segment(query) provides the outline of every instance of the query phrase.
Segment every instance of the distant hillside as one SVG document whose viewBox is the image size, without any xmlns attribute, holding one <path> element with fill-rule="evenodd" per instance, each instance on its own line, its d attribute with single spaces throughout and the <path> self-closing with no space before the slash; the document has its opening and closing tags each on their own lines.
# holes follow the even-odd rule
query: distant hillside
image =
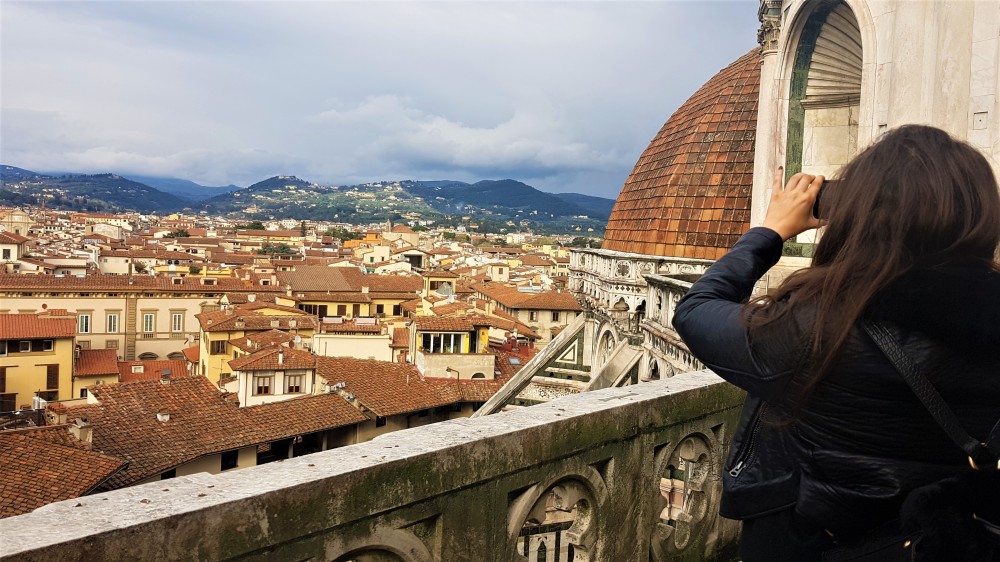
<svg viewBox="0 0 1000 562">
<path fill-rule="evenodd" d="M 0 178 L 4 183 L 9 182 L 14 182 L 23 181 L 48 177 L 46 175 L 12 166 L 2 165 L 0 168 Z"/>
<path fill-rule="evenodd" d="M 113 174 L 48 176 L 9 166 L 2 166 L 0 181 L 3 189 L 21 196 L 36 199 L 44 196 L 46 205 L 52 208 L 92 211 L 116 211 L 133 210 L 146 213 L 175 211 L 190 206 L 189 202 L 141 183 Z"/>
<path fill-rule="evenodd" d="M 591 217 L 607 220 L 609 218 L 615 203 L 614 199 L 586 195 L 575 193 L 553 193 L 552 195 L 562 200 L 588 210 Z"/>
<path fill-rule="evenodd" d="M 404 186 L 408 191 L 422 197 L 434 207 L 440 210 L 460 211 L 463 206 L 471 206 L 485 209 L 508 210 L 515 214 L 520 211 L 529 215 L 540 215 L 554 217 L 589 215 L 588 211 L 583 207 L 515 180 L 485 180 L 470 184 L 462 182 L 407 182 Z"/>
<path fill-rule="evenodd" d="M 153 177 L 129 175 L 128 179 L 153 187 L 161 191 L 192 201 L 202 201 L 218 195 L 242 189 L 241 187 L 232 184 L 225 186 L 206 186 L 187 180 L 176 178 Z"/>
<path fill-rule="evenodd" d="M 3 166 L 0 203 L 11 205 L 35 204 L 43 198 L 48 208 L 108 212 L 132 210 L 161 213 L 187 209 L 253 220 L 288 219 L 338 221 L 360 224 L 408 219 L 433 221 L 437 225 L 454 227 L 461 226 L 487 232 L 499 232 L 528 228 L 541 232 L 602 232 L 614 200 L 577 194 L 549 194 L 516 180 L 483 180 L 473 184 L 457 181 L 382 181 L 346 186 L 321 185 L 290 175 L 275 176 L 242 188 L 231 186 L 214 188 L 179 179 L 136 176 L 130 179 L 114 174 L 42 174 L 10 166 Z"/>
</svg>

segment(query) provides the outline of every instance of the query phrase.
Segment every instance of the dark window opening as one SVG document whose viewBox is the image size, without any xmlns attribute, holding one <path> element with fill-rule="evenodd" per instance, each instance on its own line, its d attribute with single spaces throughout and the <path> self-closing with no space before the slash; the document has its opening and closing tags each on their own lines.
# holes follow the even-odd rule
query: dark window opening
<svg viewBox="0 0 1000 562">
<path fill-rule="evenodd" d="M 221 470 L 224 471 L 238 467 L 238 450 L 234 450 L 230 451 L 222 452 L 221 459 Z"/>
<path fill-rule="evenodd" d="M 387 422 L 386 418 L 381 416 L 377 416 L 376 418 L 375 425 L 377 427 L 383 427 L 385 426 Z"/>
</svg>

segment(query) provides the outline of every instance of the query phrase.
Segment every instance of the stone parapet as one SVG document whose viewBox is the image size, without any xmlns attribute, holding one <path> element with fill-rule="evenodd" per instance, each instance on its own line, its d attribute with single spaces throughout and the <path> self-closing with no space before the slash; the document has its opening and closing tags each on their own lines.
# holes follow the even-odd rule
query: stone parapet
<svg viewBox="0 0 1000 562">
<path fill-rule="evenodd" d="M 538 549 L 545 548 L 550 561 L 734 560 L 738 525 L 717 516 L 723 454 L 737 422 L 742 393 L 710 372 L 702 370 L 640 385 L 577 394 L 539 406 L 473 419 L 458 419 L 388 434 L 373 441 L 224 474 L 182 477 L 52 504 L 26 515 L 0 520 L 0 556 L 4 560 L 292 560 L 445 562 L 537 560 Z"/>
</svg>

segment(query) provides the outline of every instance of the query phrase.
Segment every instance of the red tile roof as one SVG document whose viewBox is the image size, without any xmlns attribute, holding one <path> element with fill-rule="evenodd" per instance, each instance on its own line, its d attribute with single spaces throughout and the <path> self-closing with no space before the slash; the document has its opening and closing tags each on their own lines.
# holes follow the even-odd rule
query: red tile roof
<svg viewBox="0 0 1000 562">
<path fill-rule="evenodd" d="M 170 370 L 172 378 L 184 377 L 188 377 L 188 368 L 186 360 L 150 360 L 148 361 L 128 361 L 118 362 L 118 371 L 120 375 L 120 382 L 125 383 L 140 381 L 159 381 L 163 375 L 164 370 Z M 142 372 L 134 372 L 133 367 L 142 366 Z"/>
<path fill-rule="evenodd" d="M 604 249 L 659 256 L 717 259 L 727 251 L 749 225 L 750 207 L 760 71 L 760 49 L 754 49 L 718 73 L 685 102 L 670 118 L 640 157 L 620 193 L 608 222 L 603 245 Z"/>
<path fill-rule="evenodd" d="M 200 346 L 196 345 L 191 347 L 183 349 L 182 351 L 187 361 L 194 363 L 198 362 L 200 358 Z"/>
<path fill-rule="evenodd" d="M 32 314 L 2 314 L 0 318 L 0 336 L 4 339 L 59 338 L 66 338 L 75 336 L 77 323 L 75 318 L 67 318 L 49 317 Z M 23 277 L 35 277 L 33 276 L 19 276 Z"/>
<path fill-rule="evenodd" d="M 47 426 L 45 432 L 37 429 L 0 431 L 0 518 L 23 514 L 49 503 L 78 497 L 87 494 L 124 466 L 125 462 L 119 458 L 91 451 L 77 442 L 70 445 L 66 439 L 76 441 L 69 435 L 68 425 Z M 62 434 L 56 437 L 55 432 Z"/>
<path fill-rule="evenodd" d="M 293 293 L 293 298 L 299 301 L 318 302 L 368 303 L 372 302 L 371 301 L 370 295 L 359 292 L 339 291 L 337 292 L 307 292 Z M 409 295 L 405 298 L 410 298 L 413 296 Z"/>
<path fill-rule="evenodd" d="M 261 331 L 273 329 L 316 329 L 318 322 L 317 318 L 300 311 L 296 314 L 280 315 L 271 315 L 259 314 L 252 311 L 237 310 L 231 311 L 222 310 L 202 313 L 194 315 L 199 320 L 202 330 L 207 332 L 248 331 Z M 296 327 L 292 328 L 290 322 L 294 322 Z M 242 322 L 242 326 L 237 325 Z"/>
<path fill-rule="evenodd" d="M 29 240 L 29 238 L 20 235 L 12 232 L 0 232 L 0 244 L 19 244 L 25 242 Z"/>
<path fill-rule="evenodd" d="M 429 316 L 418 316 L 413 318 L 413 321 L 416 325 L 418 331 L 440 331 L 463 332 L 469 332 L 475 330 L 474 326 L 466 318 Z"/>
<path fill-rule="evenodd" d="M 321 323 L 321 333 L 338 333 L 361 334 L 381 334 L 383 330 L 383 326 L 377 323 L 373 324 L 357 324 L 355 318 L 338 323 Z"/>
<path fill-rule="evenodd" d="M 307 351 L 282 347 L 272 347 L 229 361 L 230 367 L 235 371 L 283 370 L 296 369 L 315 369 L 316 363 L 316 356 Z M 281 361 L 279 365 L 279 354 Z"/>
<path fill-rule="evenodd" d="M 330 384 L 345 383 L 344 392 L 353 394 L 362 405 L 379 416 L 384 417 L 452 404 L 461 400 L 461 396 L 458 392 L 436 384 L 422 378 L 415 366 L 409 364 L 357 359 L 345 357 L 318 357 L 318 374 Z"/>
<path fill-rule="evenodd" d="M 202 277 L 171 278 L 146 275 L 116 275 L 92 274 L 81 277 L 72 276 L 60 277 L 49 275 L 0 274 L 0 291 L 7 292 L 30 291 L 61 292 L 102 291 L 125 292 L 133 293 L 154 291 L 168 293 L 212 293 L 235 292 L 277 292 L 282 289 L 276 285 L 264 286 L 254 282 L 254 276 L 247 280 L 231 277 L 213 277 L 215 285 L 202 284 Z"/>
<path fill-rule="evenodd" d="M 80 351 L 75 368 L 75 375 L 80 376 L 119 374 L 117 349 L 90 349 Z"/>
<path fill-rule="evenodd" d="M 554 290 L 538 292 L 520 292 L 516 286 L 503 283 L 492 282 L 474 284 L 472 289 L 510 309 L 541 310 L 559 310 L 582 311 L 579 303 L 571 293 L 567 291 Z"/>
<path fill-rule="evenodd" d="M 304 396 L 260 405 L 252 406 L 243 409 L 260 428 L 261 433 L 270 441 L 361 423 L 370 419 L 335 392 L 316 395 Z"/>
<path fill-rule="evenodd" d="M 111 489 L 132 484 L 203 456 L 253 445 L 265 441 L 265 436 L 255 422 L 237 406 L 226 400 L 216 387 L 203 376 L 176 378 L 166 385 L 158 381 L 143 381 L 90 387 L 92 395 L 99 403 L 66 408 L 70 420 L 85 416 L 93 426 L 93 449 L 129 461 L 128 467 L 112 476 L 105 487 Z M 159 421 L 157 413 L 170 413 L 169 421 Z"/>
<path fill-rule="evenodd" d="M 389 347 L 396 349 L 407 349 L 409 346 L 409 329 L 405 328 L 393 328 L 392 341 Z"/>
</svg>

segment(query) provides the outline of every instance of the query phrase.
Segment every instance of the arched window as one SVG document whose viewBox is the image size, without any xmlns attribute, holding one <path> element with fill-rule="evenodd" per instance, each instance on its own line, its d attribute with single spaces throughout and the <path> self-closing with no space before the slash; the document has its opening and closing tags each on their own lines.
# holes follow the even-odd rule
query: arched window
<svg viewBox="0 0 1000 562">
<path fill-rule="evenodd" d="M 540 541 L 538 547 L 536 551 L 536 562 L 547 562 L 547 547 L 544 541 Z"/>
<path fill-rule="evenodd" d="M 474 379 L 484 379 L 486 378 L 485 374 L 481 372 L 478 372 L 473 374 L 471 378 Z"/>
</svg>

